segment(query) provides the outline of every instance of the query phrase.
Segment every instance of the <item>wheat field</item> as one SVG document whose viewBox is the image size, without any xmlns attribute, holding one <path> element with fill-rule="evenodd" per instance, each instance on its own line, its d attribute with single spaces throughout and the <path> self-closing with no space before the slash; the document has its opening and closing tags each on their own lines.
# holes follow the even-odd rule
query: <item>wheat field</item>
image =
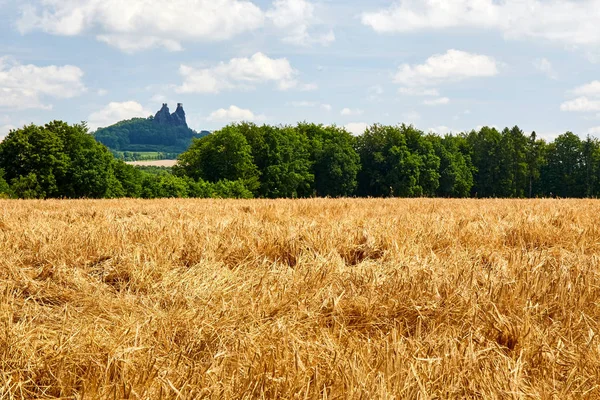
<svg viewBox="0 0 600 400">
<path fill-rule="evenodd" d="M 250 399 L 431 399 L 460 398 L 503 399 L 600 398 L 600 202 L 589 200 L 553 200 L 313 199 L 309 200 L 206 200 L 0 201 L 0 398 L 129 399 Z"/>
</svg>

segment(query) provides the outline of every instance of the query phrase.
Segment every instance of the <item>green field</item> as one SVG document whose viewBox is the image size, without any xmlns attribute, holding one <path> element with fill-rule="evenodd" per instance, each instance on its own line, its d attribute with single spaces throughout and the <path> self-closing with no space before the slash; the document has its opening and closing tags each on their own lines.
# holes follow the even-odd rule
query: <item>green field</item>
<svg viewBox="0 0 600 400">
<path fill-rule="evenodd" d="M 174 159 L 177 157 L 177 153 L 157 152 L 141 152 L 121 151 L 117 151 L 111 150 L 115 157 L 122 160 L 127 161 L 148 161 L 159 160 Z"/>
</svg>

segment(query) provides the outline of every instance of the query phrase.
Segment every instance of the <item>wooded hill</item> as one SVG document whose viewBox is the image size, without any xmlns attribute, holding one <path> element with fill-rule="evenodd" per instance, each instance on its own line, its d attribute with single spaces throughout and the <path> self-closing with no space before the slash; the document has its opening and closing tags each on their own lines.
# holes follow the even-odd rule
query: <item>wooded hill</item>
<svg viewBox="0 0 600 400">
<path fill-rule="evenodd" d="M 170 153 L 176 156 L 189 148 L 193 138 L 198 138 L 208 135 L 208 131 L 196 132 L 188 127 L 182 104 L 178 104 L 177 110 L 171 114 L 166 103 L 154 117 L 142 118 L 135 118 L 119 122 L 111 126 L 98 129 L 94 135 L 96 139 L 114 152 L 153 152 Z"/>
</svg>

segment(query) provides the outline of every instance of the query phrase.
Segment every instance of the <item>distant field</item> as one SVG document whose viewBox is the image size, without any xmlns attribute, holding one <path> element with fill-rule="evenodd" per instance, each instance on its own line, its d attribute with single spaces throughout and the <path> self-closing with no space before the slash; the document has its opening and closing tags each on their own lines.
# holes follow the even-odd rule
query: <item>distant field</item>
<svg viewBox="0 0 600 400">
<path fill-rule="evenodd" d="M 0 398 L 209 398 L 412 399 L 479 398 L 600 398 L 600 202 L 589 200 L 322 200 L 164 200 L 46 201 L 0 201 Z"/>
<path fill-rule="evenodd" d="M 171 167 L 177 164 L 177 160 L 155 160 L 153 161 L 143 161 L 125 162 L 128 164 L 136 166 L 152 166 L 167 167 Z"/>
</svg>

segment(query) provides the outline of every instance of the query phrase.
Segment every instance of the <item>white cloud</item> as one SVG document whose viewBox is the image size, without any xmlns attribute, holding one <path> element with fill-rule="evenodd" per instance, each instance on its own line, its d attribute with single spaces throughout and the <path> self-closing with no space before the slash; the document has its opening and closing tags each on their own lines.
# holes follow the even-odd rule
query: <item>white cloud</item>
<svg viewBox="0 0 600 400">
<path fill-rule="evenodd" d="M 454 28 L 495 29 L 503 32 L 505 37 L 510 39 L 537 38 L 569 46 L 597 46 L 600 42 L 600 27 L 599 20 L 600 0 L 530 0 L 508 1 L 486 0 L 455 0 L 451 1 L 429 0 L 400 0 L 390 7 L 362 14 L 362 23 L 381 33 L 407 32 L 428 30 L 428 31 Z"/>
<path fill-rule="evenodd" d="M 541 58 L 543 59 L 539 59 L 535 60 L 533 64 L 536 69 L 551 79 L 556 79 L 559 77 L 558 76 L 552 65 L 550 61 L 545 58 Z"/>
<path fill-rule="evenodd" d="M 571 93 L 577 96 L 600 96 L 600 81 L 596 80 L 586 84 L 578 87 L 571 91 Z"/>
<path fill-rule="evenodd" d="M 398 93 L 411 96 L 438 96 L 440 95 L 439 90 L 435 89 L 415 88 L 415 87 L 410 88 L 408 87 L 402 87 L 398 89 Z"/>
<path fill-rule="evenodd" d="M 97 91 L 97 95 L 100 96 L 104 96 L 108 94 L 108 91 L 105 89 L 98 89 Z"/>
<path fill-rule="evenodd" d="M 329 104 L 321 104 L 321 109 L 322 109 L 329 112 L 332 110 L 332 106 Z"/>
<path fill-rule="evenodd" d="M 17 129 L 16 126 L 9 124 L 5 124 L 7 125 L 0 125 L 0 141 L 5 137 L 6 137 L 11 130 L 16 129 Z"/>
<path fill-rule="evenodd" d="M 429 132 L 440 135 L 444 135 L 449 133 L 453 131 L 452 129 L 446 126 L 437 126 L 439 127 L 434 127 L 429 129 Z"/>
<path fill-rule="evenodd" d="M 332 30 L 316 33 L 310 33 L 311 27 L 318 22 L 315 16 L 315 7 L 311 2 L 304 0 L 275 0 L 271 9 L 265 14 L 277 29 L 284 31 L 282 41 L 296 45 L 305 46 L 313 44 L 319 44 L 326 46 L 335 41 L 335 35 Z"/>
<path fill-rule="evenodd" d="M 384 90 L 382 86 L 380 85 L 374 85 L 369 88 L 367 92 L 368 93 L 367 100 L 373 102 L 377 102 L 382 100 L 381 96 L 384 94 Z"/>
<path fill-rule="evenodd" d="M 596 112 L 600 111 L 600 81 L 597 80 L 577 87 L 566 94 L 579 97 L 563 102 L 560 107 L 561 111 L 576 112 Z"/>
<path fill-rule="evenodd" d="M 227 109 L 222 108 L 211 113 L 207 120 L 212 121 L 231 122 L 246 121 L 250 122 L 255 121 L 261 121 L 267 118 L 263 115 L 255 115 L 251 110 L 247 109 L 243 109 L 238 107 L 234 105 L 232 105 Z"/>
<path fill-rule="evenodd" d="M 462 51 L 452 49 L 443 54 L 434 55 L 428 58 L 424 64 L 411 66 L 407 64 L 402 65 L 394 77 L 394 81 L 405 86 L 410 87 L 432 86 L 449 82 L 456 82 L 475 77 L 490 77 L 498 74 L 498 68 L 494 59 L 484 55 L 474 54 Z"/>
<path fill-rule="evenodd" d="M 88 119 L 88 125 L 91 131 L 95 131 L 97 128 L 109 126 L 120 121 L 137 117 L 144 118 L 153 114 L 151 111 L 147 110 L 140 104 L 134 101 L 129 101 L 125 102 L 111 102 L 102 109 L 91 114 Z"/>
<path fill-rule="evenodd" d="M 563 111 L 574 112 L 595 112 L 600 111 L 600 100 L 592 100 L 587 97 L 578 97 L 578 98 L 561 103 L 560 109 Z"/>
<path fill-rule="evenodd" d="M 182 45 L 177 40 L 164 39 L 153 36 L 147 36 L 139 37 L 128 35 L 116 35 L 112 34 L 110 35 L 98 35 L 97 40 L 117 48 L 126 53 L 133 53 L 157 47 L 161 47 L 169 51 L 175 52 L 176 51 L 182 51 L 183 49 Z"/>
<path fill-rule="evenodd" d="M 355 116 L 362 115 L 364 111 L 359 109 L 355 109 L 345 108 L 343 109 L 342 109 L 340 114 L 343 116 Z"/>
<path fill-rule="evenodd" d="M 369 124 L 362 122 L 353 122 L 355 123 L 350 123 L 345 125 L 344 127 L 346 130 L 354 135 L 360 135 L 364 133 L 365 131 L 369 126 Z"/>
<path fill-rule="evenodd" d="M 53 105 L 45 104 L 42 100 L 46 97 L 58 99 L 72 98 L 82 94 L 86 89 L 82 81 L 83 71 L 77 67 L 69 65 L 61 66 L 52 65 L 41 67 L 34 65 L 22 65 L 6 57 L 0 57 L 0 108 L 15 109 L 51 109 Z"/>
<path fill-rule="evenodd" d="M 440 97 L 442 98 L 438 98 L 431 100 L 426 100 L 421 104 L 428 106 L 432 106 L 445 105 L 449 103 L 450 101 L 450 99 L 446 97 Z"/>
<path fill-rule="evenodd" d="M 181 41 L 215 41 L 229 39 L 239 34 L 257 29 L 264 24 L 264 13 L 252 1 L 240 0 L 140 0 L 135 1 L 109 0 L 31 0 L 21 8 L 21 16 L 17 23 L 18 29 L 23 33 L 39 30 L 53 34 L 71 36 L 93 31 L 99 40 L 126 51 L 136 51 L 158 46 L 171 50 L 181 50 Z"/>
<path fill-rule="evenodd" d="M 594 127 L 589 129 L 587 133 L 590 135 L 600 135 L 600 126 L 596 127 Z"/>
<path fill-rule="evenodd" d="M 195 68 L 182 64 L 179 71 L 185 82 L 175 90 L 180 93 L 218 93 L 224 90 L 243 89 L 251 89 L 257 84 L 271 82 L 275 83 L 280 90 L 286 90 L 294 88 L 305 90 L 305 85 L 299 84 L 296 78 L 298 73 L 290 64 L 287 58 L 273 59 L 259 52 L 248 58 L 235 58 L 226 63 L 222 62 L 214 67 L 206 68 Z"/>
</svg>

